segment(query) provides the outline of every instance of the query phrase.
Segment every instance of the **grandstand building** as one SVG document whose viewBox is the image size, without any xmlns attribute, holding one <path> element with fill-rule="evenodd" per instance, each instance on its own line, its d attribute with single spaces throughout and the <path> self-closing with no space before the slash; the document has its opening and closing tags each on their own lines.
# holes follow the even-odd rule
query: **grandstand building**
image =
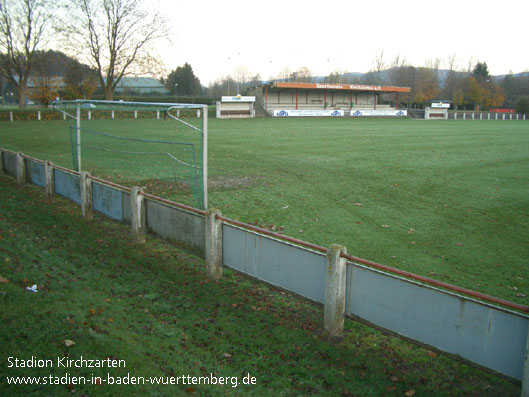
<svg viewBox="0 0 529 397">
<path fill-rule="evenodd" d="M 311 83 L 285 82 L 273 82 L 262 85 L 260 94 L 262 106 L 268 114 L 276 117 L 287 116 L 407 116 L 407 109 L 399 109 L 399 94 L 409 93 L 411 88 L 407 87 L 347 84 Z"/>
</svg>

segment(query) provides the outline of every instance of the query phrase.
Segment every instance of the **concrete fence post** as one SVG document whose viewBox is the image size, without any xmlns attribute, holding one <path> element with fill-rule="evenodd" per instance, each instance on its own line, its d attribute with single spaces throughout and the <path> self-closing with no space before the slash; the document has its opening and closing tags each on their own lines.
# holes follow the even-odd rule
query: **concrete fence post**
<svg viewBox="0 0 529 397">
<path fill-rule="evenodd" d="M 343 337 L 346 290 L 346 259 L 341 257 L 341 252 L 346 253 L 345 247 L 333 244 L 328 248 L 327 255 L 327 266 L 325 288 L 324 319 L 324 330 L 331 338 L 339 338 Z"/>
<path fill-rule="evenodd" d="M 130 195 L 131 213 L 131 217 L 132 239 L 134 243 L 144 243 L 145 241 L 146 222 L 145 209 L 145 205 L 143 193 L 143 188 L 135 186 L 131 190 Z"/>
<path fill-rule="evenodd" d="M 54 193 L 54 181 L 53 168 L 53 164 L 51 161 L 47 160 L 44 163 L 45 188 L 45 192 L 46 196 L 48 199 L 52 197 Z"/>
<path fill-rule="evenodd" d="M 91 120 L 91 112 L 92 111 L 88 110 L 88 120 Z"/>
<path fill-rule="evenodd" d="M 205 219 L 205 251 L 207 274 L 210 279 L 216 280 L 222 278 L 222 221 L 217 218 L 221 216 L 220 210 L 214 209 L 208 209 Z"/>
<path fill-rule="evenodd" d="M 0 175 L 4 175 L 3 157 L 3 151 L 0 150 Z"/>
<path fill-rule="evenodd" d="M 37 113 L 37 117 L 38 121 L 41 121 L 41 113 L 39 110 Z"/>
<path fill-rule="evenodd" d="M 10 111 L 9 113 L 10 121 L 13 122 L 14 121 L 13 116 L 13 112 Z"/>
<path fill-rule="evenodd" d="M 81 209 L 83 218 L 88 219 L 92 219 L 93 214 L 92 211 L 92 181 L 88 172 L 82 170 L 80 178 L 81 203 Z"/>
<path fill-rule="evenodd" d="M 25 183 L 26 181 L 25 163 L 22 151 L 16 154 L 16 179 L 18 184 L 21 185 Z"/>
<path fill-rule="evenodd" d="M 529 397 L 529 330 L 527 336 L 524 364 L 524 367 L 522 377 L 522 387 L 521 396 L 524 397 Z"/>
</svg>

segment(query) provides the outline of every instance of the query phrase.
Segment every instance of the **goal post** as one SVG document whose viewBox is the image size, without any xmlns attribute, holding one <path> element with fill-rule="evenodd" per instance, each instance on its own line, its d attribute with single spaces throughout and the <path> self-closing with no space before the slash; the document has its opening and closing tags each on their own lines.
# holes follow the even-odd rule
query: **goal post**
<svg viewBox="0 0 529 397">
<path fill-rule="evenodd" d="M 156 155 L 169 158 L 176 179 L 177 172 L 174 171 L 176 167 L 187 167 L 192 178 L 191 188 L 196 198 L 196 206 L 202 209 L 208 209 L 208 189 L 207 185 L 208 175 L 208 105 L 199 104 L 113 101 L 99 100 L 78 100 L 71 101 L 59 101 L 54 104 L 54 108 L 64 114 L 64 118 L 70 120 L 70 131 L 73 167 L 79 172 L 87 169 L 86 157 L 88 152 L 99 153 L 100 158 L 107 160 L 113 155 L 116 159 L 128 154 L 134 156 L 148 155 L 152 157 Z M 115 134 L 117 128 L 95 124 L 95 127 L 85 128 L 87 124 L 91 126 L 99 111 L 106 111 L 108 119 L 109 111 L 113 121 L 116 112 L 130 118 L 133 113 L 135 119 L 139 111 L 152 112 L 158 119 L 162 114 L 164 120 L 173 120 L 184 126 L 183 130 L 177 131 L 175 123 L 175 133 L 180 139 L 173 141 L 172 132 L 162 140 L 149 138 L 144 131 L 142 136 L 138 137 L 126 136 L 121 133 Z M 121 168 L 126 160 L 121 159 Z M 198 135 L 198 139 L 193 138 Z"/>
</svg>

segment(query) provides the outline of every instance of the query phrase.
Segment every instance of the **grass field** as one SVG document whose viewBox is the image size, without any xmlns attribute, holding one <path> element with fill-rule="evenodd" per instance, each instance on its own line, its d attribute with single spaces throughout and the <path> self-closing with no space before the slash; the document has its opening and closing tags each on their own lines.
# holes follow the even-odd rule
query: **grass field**
<svg viewBox="0 0 529 397">
<path fill-rule="evenodd" d="M 2 176 L 0 180 L 0 350 L 0 396 L 216 396 L 227 395 L 258 396 L 345 396 L 518 396 L 519 386 L 453 360 L 445 356 L 347 319 L 344 339 L 339 343 L 329 342 L 322 336 L 323 308 L 225 269 L 224 278 L 214 282 L 206 281 L 204 261 L 150 235 L 145 245 L 131 245 L 129 226 L 96 215 L 92 221 L 82 220 L 78 206 L 57 196 L 47 201 L 42 190 L 33 186 L 17 187 L 14 178 Z M 230 377 L 225 386 L 196 384 L 158 385 L 153 382 L 184 376 L 209 377 Z M 58 367 L 66 359 L 77 360 L 81 357 L 90 360 L 123 360 L 125 365 L 118 368 Z M 64 377 L 66 384 L 16 386 L 7 382 L 16 376 L 58 382 Z M 15 359 L 28 360 L 33 356 L 37 360 L 50 360 L 52 365 L 42 368 L 8 367 Z M 128 374 L 140 381 L 152 377 L 153 383 L 126 386 L 106 383 Z M 75 384 L 71 377 L 83 377 L 89 381 L 101 376 L 101 383 Z M 240 384 L 248 373 L 255 378 L 255 386 Z M 37 283 L 37 293 L 25 289 Z"/>
<path fill-rule="evenodd" d="M 344 244 L 351 254 L 527 305 L 529 298 L 529 123 L 521 121 L 432 121 L 400 119 L 267 119 L 249 120 L 209 120 L 209 203 L 227 216 L 282 232 L 288 235 L 325 246 L 332 243 Z M 67 128 L 60 122 L 25 122 L 0 125 L 0 145 L 71 167 Z M 126 121 L 94 121 L 91 128 L 110 130 L 117 134 L 158 139 L 180 139 L 182 134 L 172 123 L 161 121 L 130 120 Z M 109 161 L 100 156 L 102 165 L 95 174 L 116 174 L 117 179 L 130 185 L 136 183 L 146 186 L 156 194 L 194 204 L 188 190 L 175 188 L 167 183 L 155 186 L 148 180 L 134 181 L 131 176 L 142 164 L 132 161 L 126 170 L 108 170 Z"/>
</svg>

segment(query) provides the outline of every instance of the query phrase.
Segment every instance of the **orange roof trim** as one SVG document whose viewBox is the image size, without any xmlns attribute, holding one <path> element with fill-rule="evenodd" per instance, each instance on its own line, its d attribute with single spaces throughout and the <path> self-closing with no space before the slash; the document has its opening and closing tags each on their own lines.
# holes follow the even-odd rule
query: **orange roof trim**
<svg viewBox="0 0 529 397">
<path fill-rule="evenodd" d="M 347 84 L 321 83 L 307 83 L 285 82 L 275 82 L 271 84 L 271 87 L 282 88 L 312 89 L 315 90 L 323 89 L 334 90 L 345 90 L 360 91 L 383 92 L 400 92 L 409 93 L 411 89 L 410 87 L 381 86 L 373 85 Z"/>
</svg>

